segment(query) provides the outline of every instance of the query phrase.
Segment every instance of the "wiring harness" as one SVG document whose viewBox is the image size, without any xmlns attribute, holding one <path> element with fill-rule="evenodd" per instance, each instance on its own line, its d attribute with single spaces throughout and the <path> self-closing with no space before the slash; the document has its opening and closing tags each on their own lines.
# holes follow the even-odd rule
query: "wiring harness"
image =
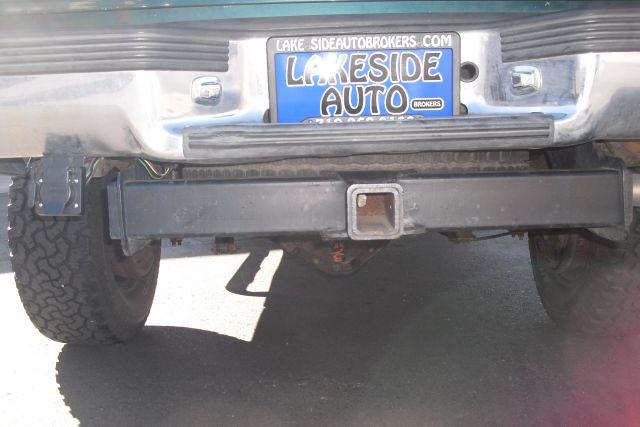
<svg viewBox="0 0 640 427">
<path fill-rule="evenodd" d="M 154 164 L 148 160 L 141 158 L 136 158 L 136 160 L 143 168 L 147 173 L 151 179 L 158 180 L 166 178 L 175 168 L 160 166 Z M 86 173 L 85 175 L 87 184 L 94 176 L 99 165 L 103 159 L 102 157 L 96 157 L 91 160 L 86 167 Z"/>
</svg>

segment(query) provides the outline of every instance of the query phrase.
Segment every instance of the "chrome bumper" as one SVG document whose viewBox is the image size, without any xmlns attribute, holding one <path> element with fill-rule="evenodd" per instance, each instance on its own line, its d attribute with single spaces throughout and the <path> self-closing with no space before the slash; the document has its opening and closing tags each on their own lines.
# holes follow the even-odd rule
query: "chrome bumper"
<svg viewBox="0 0 640 427">
<path fill-rule="evenodd" d="M 201 72 L 166 70 L 83 72 L 67 74 L 0 75 L 0 158 L 35 157 L 57 150 L 73 150 L 92 156 L 139 156 L 168 161 L 202 161 L 203 157 L 188 150 L 185 138 L 190 128 L 214 128 L 219 126 L 261 124 L 269 107 L 266 36 L 248 38 L 238 37 L 228 43 L 228 70 Z M 553 118 L 553 135 L 542 145 L 522 146 L 523 149 L 563 146 L 595 140 L 640 138 L 640 45 L 635 52 L 606 52 L 601 45 L 598 53 L 550 52 L 551 57 L 541 58 L 539 49 L 525 60 L 514 36 L 499 29 L 458 31 L 461 38 L 461 62 L 474 62 L 481 72 L 473 82 L 460 82 L 460 98 L 470 115 L 523 115 L 541 113 Z M 218 78 L 223 88 L 217 103 L 205 105 L 194 102 L 191 91 L 195 79 L 208 76 Z M 525 94 L 513 87 L 512 72 L 518 66 L 536 67 L 541 80 L 539 90 Z M 485 143 L 464 149 L 488 149 Z M 516 50 L 505 48 L 507 42 Z"/>
</svg>

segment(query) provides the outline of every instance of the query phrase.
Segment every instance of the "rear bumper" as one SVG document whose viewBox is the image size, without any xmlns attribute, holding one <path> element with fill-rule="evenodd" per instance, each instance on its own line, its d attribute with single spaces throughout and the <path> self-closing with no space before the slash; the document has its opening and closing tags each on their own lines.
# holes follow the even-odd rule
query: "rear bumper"
<svg viewBox="0 0 640 427">
<path fill-rule="evenodd" d="M 632 200 L 628 174 L 615 170 L 563 171 L 484 173 L 438 176 L 401 176 L 391 180 L 360 181 L 311 179 L 286 180 L 282 179 L 222 181 L 125 181 L 122 177 L 108 187 L 111 237 L 121 239 L 140 239 L 202 236 L 315 234 L 327 238 L 354 237 L 353 199 L 354 187 L 364 192 L 385 188 L 398 194 L 395 225 L 390 232 L 391 238 L 432 230 L 481 229 L 519 229 L 589 227 L 624 227 Z"/>
<path fill-rule="evenodd" d="M 348 31 L 355 33 L 381 33 L 401 25 L 408 31 L 423 31 L 439 28 L 460 33 L 462 62 L 474 62 L 481 72 L 473 82 L 460 82 L 460 98 L 471 116 L 524 116 L 537 112 L 553 118 L 553 133 L 544 143 L 521 144 L 522 149 L 555 147 L 595 140 L 639 138 L 640 132 L 640 42 L 632 29 L 640 15 L 639 8 L 622 11 L 613 9 L 594 12 L 573 11 L 541 17 L 476 24 L 446 23 L 446 17 L 438 17 L 440 24 L 434 28 L 433 17 L 393 16 L 359 20 L 354 26 L 353 17 L 327 18 L 321 22 L 302 18 L 293 22 L 251 21 L 253 30 L 249 32 L 238 23 L 219 31 L 183 27 L 113 30 L 103 35 L 77 33 L 69 34 L 5 35 L 1 44 L 0 77 L 0 158 L 40 156 L 46 152 L 79 151 L 90 156 L 142 156 L 159 160 L 193 162 L 218 162 L 224 155 L 215 153 L 208 156 L 188 148 L 192 128 L 208 128 L 208 132 L 227 126 L 261 124 L 269 107 L 266 40 L 273 36 L 304 34 L 336 34 Z M 194 80 L 203 76 L 219 78 L 223 92 L 218 102 L 207 105 L 195 103 L 190 94 Z M 538 68 L 542 84 L 536 92 L 524 94 L 514 91 L 511 79 L 512 67 L 523 66 Z M 486 140 L 480 139 L 475 145 L 469 140 L 466 149 L 490 150 Z M 82 58 L 78 45 L 93 52 L 91 58 Z M 112 57 L 113 52 L 120 52 L 122 59 Z"/>
</svg>

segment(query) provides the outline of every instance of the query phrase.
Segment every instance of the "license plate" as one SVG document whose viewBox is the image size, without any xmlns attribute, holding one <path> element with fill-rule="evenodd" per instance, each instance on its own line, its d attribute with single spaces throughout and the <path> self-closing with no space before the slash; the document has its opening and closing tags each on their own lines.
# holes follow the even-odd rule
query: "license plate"
<svg viewBox="0 0 640 427">
<path fill-rule="evenodd" d="M 271 122 L 283 123 L 322 123 L 405 120 L 428 117 L 449 116 L 459 114 L 459 61 L 460 43 L 458 33 L 417 33 L 289 37 L 268 39 L 268 55 Z"/>
</svg>

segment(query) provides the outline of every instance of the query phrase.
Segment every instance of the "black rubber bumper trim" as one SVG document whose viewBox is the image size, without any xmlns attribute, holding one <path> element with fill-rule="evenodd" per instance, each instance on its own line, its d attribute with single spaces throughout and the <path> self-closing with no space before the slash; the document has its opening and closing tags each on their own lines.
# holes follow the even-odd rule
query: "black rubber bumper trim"
<svg viewBox="0 0 640 427">
<path fill-rule="evenodd" d="M 111 237 L 118 238 L 143 239 L 152 238 L 222 235 L 251 235 L 318 234 L 326 236 L 347 236 L 347 193 L 350 183 L 337 179 L 267 179 L 227 181 L 206 180 L 198 181 L 145 181 L 113 182 L 108 186 Z M 622 173 L 616 170 L 592 170 L 588 171 L 563 171 L 476 173 L 453 175 L 400 177 L 392 182 L 401 188 L 404 234 L 429 230 L 499 228 L 514 229 L 618 226 L 624 224 L 624 195 Z"/>
<path fill-rule="evenodd" d="M 394 122 L 370 122 L 327 124 L 279 124 L 233 125 L 187 129 L 184 134 L 184 155 L 189 160 L 213 163 L 251 162 L 286 158 L 388 153 L 393 154 L 432 151 L 461 151 L 515 149 L 531 149 L 549 147 L 553 141 L 553 117 L 541 114 L 530 114 L 518 116 L 463 116 Z"/>
<path fill-rule="evenodd" d="M 220 36 L 219 33 L 201 29 L 183 28 L 132 27 L 99 32 L 73 32 L 25 33 L 6 34 L 0 41 L 0 75 L 20 75 L 137 70 L 183 70 L 224 72 L 228 70 L 229 50 L 229 40 Z"/>
<path fill-rule="evenodd" d="M 640 52 L 640 7 L 633 8 L 584 11 L 571 11 L 548 14 L 538 17 L 524 18 L 504 24 L 500 28 L 503 62 L 509 62 L 591 52 L 624 52 L 633 51 Z"/>
</svg>

